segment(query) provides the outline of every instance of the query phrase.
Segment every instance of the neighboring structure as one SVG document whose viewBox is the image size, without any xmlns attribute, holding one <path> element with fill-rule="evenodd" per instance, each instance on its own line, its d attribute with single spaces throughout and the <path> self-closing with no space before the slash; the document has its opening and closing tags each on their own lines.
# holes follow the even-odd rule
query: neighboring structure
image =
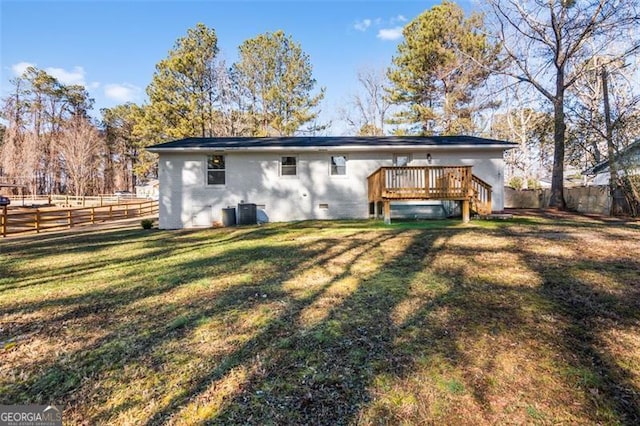
<svg viewBox="0 0 640 426">
<path fill-rule="evenodd" d="M 135 194 L 136 198 L 144 198 L 156 200 L 159 198 L 159 181 L 156 179 L 147 182 L 141 185 L 137 185 L 135 188 Z"/>
<path fill-rule="evenodd" d="M 618 173 L 627 173 L 630 175 L 640 175 L 640 139 L 628 145 L 628 146 L 615 155 L 615 162 L 618 169 Z M 608 159 L 599 163 L 587 170 L 583 172 L 583 174 L 591 177 L 589 184 L 594 186 L 601 185 L 609 185 L 610 177 Z"/>
<path fill-rule="evenodd" d="M 485 210 L 502 211 L 503 205 L 504 151 L 516 145 L 509 142 L 465 136 L 444 136 L 440 137 L 285 137 L 263 138 L 189 138 L 151 146 L 148 151 L 159 154 L 159 226 L 164 229 L 203 226 L 222 221 L 222 209 L 242 203 L 256 203 L 263 221 L 286 221 L 316 219 L 367 218 L 384 210 L 387 220 L 394 205 L 424 203 L 443 205 L 440 200 L 469 207 L 478 191 L 490 192 L 484 196 Z"/>
</svg>

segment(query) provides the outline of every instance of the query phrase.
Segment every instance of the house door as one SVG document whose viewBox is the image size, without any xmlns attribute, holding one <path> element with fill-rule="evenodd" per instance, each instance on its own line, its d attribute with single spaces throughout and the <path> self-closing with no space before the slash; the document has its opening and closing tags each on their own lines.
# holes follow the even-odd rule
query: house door
<svg viewBox="0 0 640 426">
<path fill-rule="evenodd" d="M 407 170 L 394 170 L 391 175 L 391 188 L 400 188 L 412 186 L 408 180 L 410 176 Z M 412 159 L 411 154 L 393 154 L 393 165 L 397 167 L 403 167 L 408 166 Z"/>
<path fill-rule="evenodd" d="M 411 161 L 411 154 L 394 154 L 393 159 L 393 165 L 396 166 L 400 167 L 407 166 Z"/>
</svg>

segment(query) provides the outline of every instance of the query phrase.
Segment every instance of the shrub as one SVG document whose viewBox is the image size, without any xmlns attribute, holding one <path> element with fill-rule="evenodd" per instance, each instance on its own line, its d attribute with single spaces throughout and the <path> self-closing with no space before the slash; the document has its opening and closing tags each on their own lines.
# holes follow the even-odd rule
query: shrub
<svg viewBox="0 0 640 426">
<path fill-rule="evenodd" d="M 524 183 L 522 178 L 518 176 L 513 176 L 508 182 L 508 186 L 512 188 L 517 190 L 521 190 L 523 186 L 523 182 Z"/>
<path fill-rule="evenodd" d="M 151 219 L 145 219 L 141 220 L 141 225 L 143 229 L 151 229 L 153 226 L 153 220 Z"/>
<path fill-rule="evenodd" d="M 541 189 L 541 186 L 537 179 L 532 178 L 528 178 L 527 181 L 527 185 L 528 189 Z"/>
</svg>

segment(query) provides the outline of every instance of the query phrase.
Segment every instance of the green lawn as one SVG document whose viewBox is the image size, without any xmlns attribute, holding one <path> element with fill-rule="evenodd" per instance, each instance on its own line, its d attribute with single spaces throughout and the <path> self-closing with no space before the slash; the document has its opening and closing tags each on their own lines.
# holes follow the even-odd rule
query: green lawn
<svg viewBox="0 0 640 426">
<path fill-rule="evenodd" d="M 526 217 L 507 221 L 474 221 L 465 226 L 457 221 L 407 222 L 386 227 L 377 222 L 313 222 L 191 231 L 126 229 L 31 236 L 0 241 L 0 404 L 55 403 L 65 407 L 64 418 L 67 424 L 427 424 L 638 424 L 640 420 L 640 226 L 636 223 L 605 223 L 586 218 L 556 220 Z"/>
</svg>

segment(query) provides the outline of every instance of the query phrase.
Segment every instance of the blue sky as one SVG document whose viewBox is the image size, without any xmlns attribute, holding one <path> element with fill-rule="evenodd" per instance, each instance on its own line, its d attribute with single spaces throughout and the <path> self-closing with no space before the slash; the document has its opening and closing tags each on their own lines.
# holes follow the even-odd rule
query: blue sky
<svg viewBox="0 0 640 426">
<path fill-rule="evenodd" d="M 245 40 L 261 33 L 283 30 L 294 38 L 310 56 L 318 86 L 326 87 L 326 96 L 322 106 L 322 120 L 333 122 L 331 134 L 344 133 L 345 129 L 336 110 L 357 87 L 356 76 L 358 69 L 365 66 L 388 67 L 401 39 L 401 27 L 438 1 L 194 1 L 60 1 L 0 0 L 0 95 L 5 97 L 11 88 L 9 81 L 29 63 L 44 69 L 63 82 L 85 85 L 96 102 L 94 116 L 99 116 L 98 109 L 129 101 L 141 103 L 146 99 L 145 90 L 153 75 L 155 64 L 165 57 L 178 38 L 186 34 L 187 29 L 200 22 L 216 30 L 221 55 L 231 64 L 236 58 L 237 47 Z"/>
</svg>

